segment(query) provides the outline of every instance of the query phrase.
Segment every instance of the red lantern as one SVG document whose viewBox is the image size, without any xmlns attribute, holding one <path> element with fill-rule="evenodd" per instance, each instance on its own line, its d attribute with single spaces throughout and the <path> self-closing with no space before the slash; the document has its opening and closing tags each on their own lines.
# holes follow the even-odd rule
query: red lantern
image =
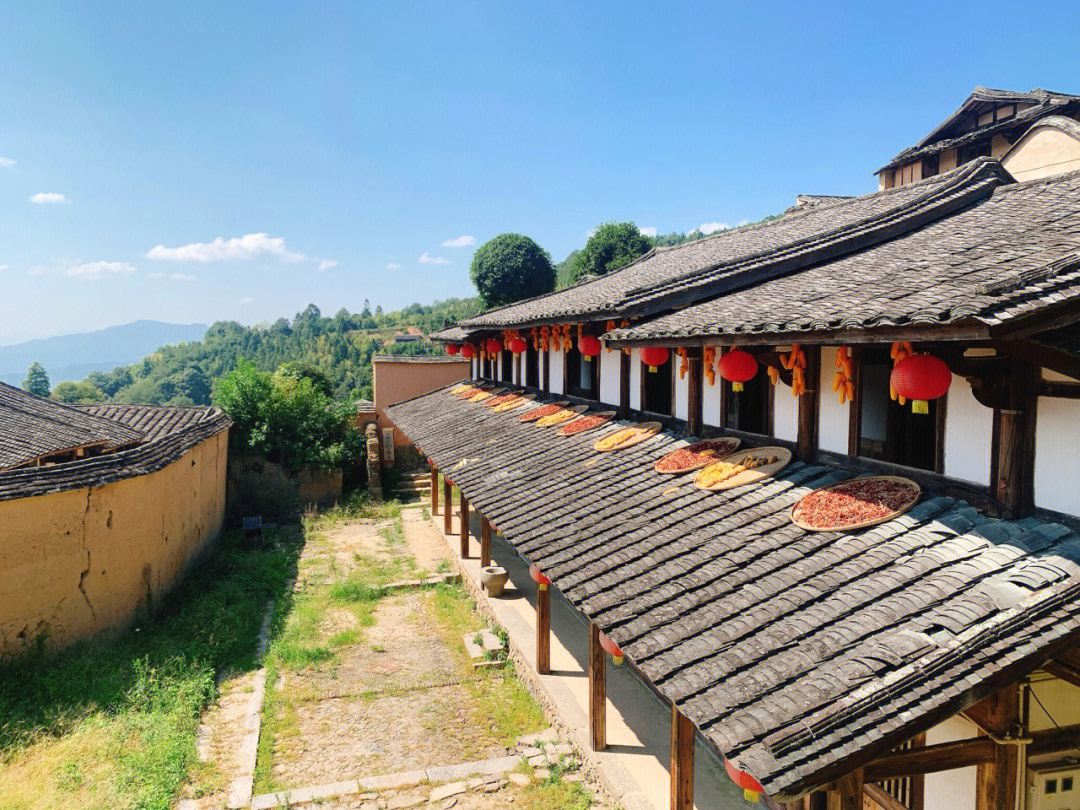
<svg viewBox="0 0 1080 810">
<path fill-rule="evenodd" d="M 494 338 L 490 338 L 485 345 L 486 350 L 489 355 L 495 355 L 502 351 L 503 347 L 502 342 Z"/>
<path fill-rule="evenodd" d="M 474 357 L 475 353 L 475 348 L 470 344 L 465 344 L 461 347 L 460 351 L 460 355 L 468 359 Z"/>
<path fill-rule="evenodd" d="M 525 352 L 527 348 L 527 343 L 522 337 L 514 337 L 510 343 L 510 348 L 513 353 L 517 354 L 521 354 Z"/>
<path fill-rule="evenodd" d="M 664 364 L 669 359 L 670 351 L 667 347 L 647 347 L 641 350 L 641 359 L 648 367 L 650 373 L 655 373 L 658 367 Z"/>
<path fill-rule="evenodd" d="M 952 374 L 946 363 L 937 357 L 927 354 L 910 355 L 896 365 L 891 372 L 890 382 L 898 395 L 911 399 L 913 413 L 928 413 L 928 400 L 939 398 L 947 392 L 951 384 Z"/>
<path fill-rule="evenodd" d="M 460 347 L 456 344 L 446 344 L 445 348 L 447 355 L 454 356 L 458 354 Z"/>
<path fill-rule="evenodd" d="M 599 642 L 602 649 L 613 657 L 613 663 L 617 666 L 623 664 L 624 656 L 621 648 L 604 633 L 600 631 L 599 638 Z"/>
<path fill-rule="evenodd" d="M 725 769 L 728 775 L 737 786 L 743 789 L 745 800 L 752 802 L 757 802 L 764 789 L 760 782 L 748 773 L 740 770 L 725 758 Z"/>
<path fill-rule="evenodd" d="M 538 588 L 542 591 L 547 589 L 551 582 L 549 578 L 542 574 L 538 565 L 532 564 L 529 569 L 529 573 L 532 580 L 538 584 Z"/>
<path fill-rule="evenodd" d="M 585 335 L 578 340 L 578 348 L 581 354 L 589 361 L 600 353 L 602 346 L 600 341 L 597 337 L 590 335 Z"/>
<path fill-rule="evenodd" d="M 758 370 L 758 363 L 755 357 L 747 352 L 739 349 L 735 349 L 722 355 L 718 363 L 718 370 L 723 378 L 732 382 L 732 390 L 737 392 L 743 390 L 743 383 L 753 378 Z"/>
</svg>

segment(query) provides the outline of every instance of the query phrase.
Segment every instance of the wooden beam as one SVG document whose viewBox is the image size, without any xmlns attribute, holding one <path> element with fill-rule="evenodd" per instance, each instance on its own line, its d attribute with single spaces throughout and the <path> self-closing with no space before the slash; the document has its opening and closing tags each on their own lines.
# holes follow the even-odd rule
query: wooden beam
<svg viewBox="0 0 1080 810">
<path fill-rule="evenodd" d="M 837 780 L 834 788 L 828 792 L 828 810 L 863 810 L 864 792 L 864 776 L 861 768 Z"/>
<path fill-rule="evenodd" d="M 481 515 L 480 561 L 481 567 L 486 567 L 491 565 L 491 525 L 489 521 L 485 516 Z"/>
<path fill-rule="evenodd" d="M 925 777 L 921 774 L 910 776 L 911 782 L 911 806 L 910 810 L 924 810 L 925 806 Z M 926 747 L 926 734 L 925 732 L 915 736 L 911 741 L 909 750 L 921 749 Z"/>
<path fill-rule="evenodd" d="M 459 512 L 460 524 L 459 528 L 460 532 L 460 558 L 467 559 L 469 555 L 469 503 L 464 493 L 459 490 L 459 494 L 460 508 Z"/>
<path fill-rule="evenodd" d="M 885 343 L 904 340 L 916 342 L 941 341 L 958 341 L 969 342 L 989 340 L 991 336 L 989 326 L 976 322 L 948 325 L 904 326 L 875 329 L 845 329 L 782 333 L 768 332 L 753 334 L 701 334 L 691 337 L 674 337 L 670 338 L 654 337 L 612 342 L 613 346 L 639 347 L 649 345 L 656 345 L 672 347 L 715 345 L 718 341 L 730 346 L 772 345 L 798 343 L 805 345 L 822 345 Z"/>
<path fill-rule="evenodd" d="M 854 389 L 854 399 L 850 401 L 849 409 L 848 440 L 848 456 L 855 457 L 859 455 L 861 431 L 861 353 L 858 347 L 847 347 L 852 359 L 852 381 Z"/>
<path fill-rule="evenodd" d="M 620 392 L 619 417 L 625 419 L 629 417 L 630 413 L 630 388 L 631 366 L 631 355 L 618 349 L 621 355 L 620 360 Z"/>
<path fill-rule="evenodd" d="M 919 774 L 931 773 L 976 765 L 991 761 L 997 746 L 989 737 L 976 738 L 896 751 L 885 754 L 869 763 L 863 768 L 866 782 L 877 782 Z"/>
<path fill-rule="evenodd" d="M 1049 381 L 1044 380 L 1039 383 L 1038 390 L 1038 394 L 1042 396 L 1073 399 L 1080 399 L 1080 382 Z"/>
<path fill-rule="evenodd" d="M 866 783 L 863 787 L 865 795 L 884 810 L 912 810 L 897 800 L 879 785 L 872 783 Z"/>
<path fill-rule="evenodd" d="M 536 609 L 537 613 L 536 638 L 536 647 L 537 669 L 539 674 L 550 674 L 550 585 L 538 585 Z"/>
<path fill-rule="evenodd" d="M 1018 765 L 1018 748 L 1014 745 L 996 745 L 992 761 L 978 764 L 976 774 L 976 810 L 1016 810 L 1016 784 Z M 1019 721 L 1019 689 L 1016 684 L 1012 684 L 993 695 L 989 700 L 987 719 L 989 732 L 1003 737 L 1013 732 Z"/>
<path fill-rule="evenodd" d="M 1075 647 L 1059 652 L 1055 657 L 1059 662 L 1066 664 L 1076 670 L 1080 670 L 1080 648 Z"/>
<path fill-rule="evenodd" d="M 550 350 L 541 350 L 541 361 L 543 380 L 542 389 L 545 396 L 550 394 L 551 387 L 550 384 Z"/>
<path fill-rule="evenodd" d="M 439 497 L 438 490 L 439 484 L 438 475 L 438 471 L 435 465 L 431 463 L 431 480 L 430 484 L 431 512 L 432 516 L 438 515 L 439 511 Z"/>
<path fill-rule="evenodd" d="M 821 351 L 820 346 L 809 346 L 804 349 L 806 356 L 805 380 L 807 389 L 799 398 L 797 452 L 797 458 L 806 463 L 811 463 L 817 450 L 819 390 L 820 386 L 820 361 Z"/>
<path fill-rule="evenodd" d="M 692 353 L 687 359 L 688 365 L 688 431 L 691 435 L 700 436 L 702 427 L 703 371 L 703 362 L 699 350 L 696 354 Z"/>
<path fill-rule="evenodd" d="M 694 810 L 694 752 L 695 730 L 693 723 L 673 705 L 672 712 L 670 754 L 670 810 Z"/>
<path fill-rule="evenodd" d="M 1042 668 L 1046 672 L 1074 686 L 1080 687 L 1080 671 L 1068 665 L 1056 660 L 1052 660 L 1045 663 Z"/>
<path fill-rule="evenodd" d="M 599 637 L 600 630 L 595 623 L 589 622 L 588 670 L 589 684 L 589 712 L 592 748 L 595 752 L 606 749 L 606 661 L 605 654 L 600 644 Z"/>
<path fill-rule="evenodd" d="M 452 484 L 444 475 L 443 480 L 443 504 L 444 526 L 444 534 L 449 536 L 452 532 Z"/>
</svg>

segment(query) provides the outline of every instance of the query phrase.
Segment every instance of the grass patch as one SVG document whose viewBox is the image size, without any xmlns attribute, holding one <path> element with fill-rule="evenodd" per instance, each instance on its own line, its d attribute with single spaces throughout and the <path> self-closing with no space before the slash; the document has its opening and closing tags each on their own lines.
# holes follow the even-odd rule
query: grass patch
<svg viewBox="0 0 1080 810">
<path fill-rule="evenodd" d="M 197 762 L 195 739 L 201 713 L 216 695 L 215 677 L 219 673 L 254 668 L 256 639 L 267 601 L 281 596 L 294 567 L 297 547 L 280 550 L 250 550 L 242 548 L 242 532 L 229 533 L 160 606 L 158 613 L 108 642 L 85 642 L 53 654 L 36 651 L 0 665 L 0 808 L 100 807 L 163 810 L 171 807 Z"/>
<path fill-rule="evenodd" d="M 522 789 L 515 806 L 527 810 L 589 810 L 594 801 L 592 794 L 579 783 L 566 782 L 557 777 L 553 777 L 546 780 L 532 784 Z"/>
<path fill-rule="evenodd" d="M 508 662 L 501 672 L 488 670 L 490 676 L 470 685 L 470 689 L 477 702 L 479 716 L 476 721 L 489 726 L 504 747 L 512 747 L 520 736 L 545 729 L 548 725 L 540 706 L 517 677 L 512 664 Z"/>
<path fill-rule="evenodd" d="M 379 502 L 373 501 L 367 490 L 359 490 L 351 493 L 339 504 L 330 509 L 309 513 L 304 516 L 304 527 L 308 530 L 322 530 L 342 521 L 364 519 L 400 519 L 402 504 L 396 499 Z"/>
</svg>

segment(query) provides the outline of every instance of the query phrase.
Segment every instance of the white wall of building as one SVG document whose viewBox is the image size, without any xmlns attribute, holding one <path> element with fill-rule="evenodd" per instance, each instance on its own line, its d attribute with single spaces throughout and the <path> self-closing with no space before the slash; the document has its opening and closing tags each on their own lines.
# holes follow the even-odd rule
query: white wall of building
<svg viewBox="0 0 1080 810">
<path fill-rule="evenodd" d="M 551 379 L 549 389 L 551 393 L 564 393 L 564 375 L 563 366 L 565 359 L 565 355 L 561 348 L 557 349 L 553 348 L 550 352 L 550 359 L 549 368 Z"/>
<path fill-rule="evenodd" d="M 545 361 L 544 359 L 545 353 L 542 349 L 537 352 L 537 364 L 539 387 L 541 391 L 545 389 Z"/>
<path fill-rule="evenodd" d="M 600 388 L 599 397 L 601 402 L 618 406 L 620 398 L 620 380 L 622 351 L 618 350 L 607 351 L 605 348 L 596 359 L 600 362 Z"/>
<path fill-rule="evenodd" d="M 953 375 L 946 403 L 945 448 L 944 471 L 946 475 L 984 485 L 989 483 L 991 475 L 991 454 L 993 423 L 993 410 L 977 402 L 966 379 Z"/>
<path fill-rule="evenodd" d="M 704 424 L 720 427 L 720 394 L 722 382 L 720 375 L 716 372 L 714 385 L 710 385 L 703 373 L 702 415 Z"/>
<path fill-rule="evenodd" d="M 676 419 L 688 420 L 689 376 L 689 369 L 685 375 L 681 375 L 679 370 L 682 364 L 682 358 L 672 353 L 672 361 L 674 365 L 674 384 L 675 406 L 674 415 Z"/>
<path fill-rule="evenodd" d="M 773 389 L 773 406 L 774 416 L 773 435 L 777 438 L 793 442 L 797 440 L 798 432 L 798 399 L 792 395 L 791 388 L 780 381 Z"/>
<path fill-rule="evenodd" d="M 962 768 L 925 775 L 925 810 L 974 810 L 976 791 L 976 766 Z M 969 722 L 958 716 L 949 719 L 927 731 L 926 744 L 931 745 L 970 738 L 977 735 L 975 727 Z"/>
<path fill-rule="evenodd" d="M 818 417 L 819 447 L 825 450 L 846 454 L 848 449 L 850 401 L 840 405 L 838 394 L 832 391 L 832 384 L 836 372 L 835 361 L 837 346 L 821 348 Z"/>
<path fill-rule="evenodd" d="M 1080 477 L 1080 455 L 1076 451 L 1080 426 L 1080 400 L 1048 397 L 1038 397 L 1034 478 L 1034 498 L 1037 506 L 1080 516 L 1080 486 L 1076 485 Z"/>
<path fill-rule="evenodd" d="M 641 410 L 641 378 L 642 368 L 640 356 L 640 349 L 635 348 L 631 350 L 630 375 L 630 408 L 636 410 Z"/>
</svg>

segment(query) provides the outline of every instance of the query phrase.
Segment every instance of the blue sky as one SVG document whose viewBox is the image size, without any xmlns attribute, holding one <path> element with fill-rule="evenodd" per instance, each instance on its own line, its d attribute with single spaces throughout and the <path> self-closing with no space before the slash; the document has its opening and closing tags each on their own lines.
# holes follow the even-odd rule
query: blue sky
<svg viewBox="0 0 1080 810">
<path fill-rule="evenodd" d="M 877 188 L 871 172 L 954 110 L 975 85 L 1079 92 L 1080 4 L 1029 4 L 1021 15 L 1014 3 L 909 3 L 886 10 L 867 3 L 657 4 L 365 3 L 38 3 L 8 4 L 0 37 L 0 343 L 107 326 L 140 318 L 185 322 L 231 319 L 252 323 L 295 313 L 311 301 L 327 312 L 360 309 L 365 298 L 388 309 L 472 291 L 467 272 L 474 245 L 506 230 L 529 234 L 560 261 L 599 221 L 625 219 L 662 232 L 756 219 L 789 206 L 797 193 L 861 194 Z"/>
</svg>

